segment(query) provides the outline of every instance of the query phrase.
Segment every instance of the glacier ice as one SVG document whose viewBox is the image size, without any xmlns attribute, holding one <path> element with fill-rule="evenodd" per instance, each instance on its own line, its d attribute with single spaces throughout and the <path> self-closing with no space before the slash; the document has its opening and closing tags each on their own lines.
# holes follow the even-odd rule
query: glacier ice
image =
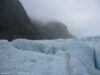
<svg viewBox="0 0 100 75">
<path fill-rule="evenodd" d="M 21 39 L 17 39 L 11 42 L 9 42 L 6 40 L 0 40 L 0 75 L 6 75 L 4 74 L 15 75 L 51 75 L 100 75 L 100 45 L 100 37 L 88 37 L 86 38 L 69 39 L 65 39 L 49 40 L 31 40 Z"/>
</svg>

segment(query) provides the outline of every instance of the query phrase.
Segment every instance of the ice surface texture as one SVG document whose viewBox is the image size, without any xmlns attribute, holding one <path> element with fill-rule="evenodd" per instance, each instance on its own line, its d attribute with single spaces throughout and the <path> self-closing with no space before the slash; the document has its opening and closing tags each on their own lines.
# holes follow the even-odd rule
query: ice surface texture
<svg viewBox="0 0 100 75">
<path fill-rule="evenodd" d="M 4 74 L 11 75 L 100 75 L 100 39 L 99 37 L 89 37 L 87 38 L 71 39 L 67 39 L 49 40 L 34 40 L 18 39 L 11 42 L 9 42 L 5 40 L 0 40 L 0 75 L 6 75 Z"/>
</svg>

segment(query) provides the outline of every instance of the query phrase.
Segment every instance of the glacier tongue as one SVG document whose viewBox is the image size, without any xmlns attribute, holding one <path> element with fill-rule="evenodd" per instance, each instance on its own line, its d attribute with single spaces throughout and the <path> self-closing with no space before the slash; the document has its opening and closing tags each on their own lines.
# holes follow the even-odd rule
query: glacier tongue
<svg viewBox="0 0 100 75">
<path fill-rule="evenodd" d="M 100 49 L 100 38 L 98 37 L 91 37 L 87 38 L 71 39 L 67 39 L 49 40 L 31 40 L 21 39 L 17 39 L 11 42 L 9 42 L 5 40 L 0 40 L 0 75 L 100 75 Z"/>
</svg>

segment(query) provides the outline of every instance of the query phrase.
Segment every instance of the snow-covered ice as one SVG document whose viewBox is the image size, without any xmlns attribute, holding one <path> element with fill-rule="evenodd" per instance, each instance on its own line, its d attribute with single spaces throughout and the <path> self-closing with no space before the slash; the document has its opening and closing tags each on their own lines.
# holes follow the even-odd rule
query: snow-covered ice
<svg viewBox="0 0 100 75">
<path fill-rule="evenodd" d="M 48 40 L 31 40 L 21 39 L 17 39 L 11 42 L 9 42 L 6 40 L 0 40 L 0 75 L 100 75 L 100 45 L 100 37 L 88 37 L 86 38 L 70 39 L 66 39 Z"/>
</svg>

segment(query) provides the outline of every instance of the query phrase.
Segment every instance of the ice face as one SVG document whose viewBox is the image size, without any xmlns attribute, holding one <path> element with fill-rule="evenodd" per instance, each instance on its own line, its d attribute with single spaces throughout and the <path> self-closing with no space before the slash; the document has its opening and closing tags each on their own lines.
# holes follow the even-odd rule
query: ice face
<svg viewBox="0 0 100 75">
<path fill-rule="evenodd" d="M 70 39 L 66 39 L 48 40 L 31 40 L 21 39 L 17 39 L 11 42 L 9 42 L 5 40 L 0 40 L 0 73 L 1 75 L 6 74 L 6 73 L 15 75 L 17 74 L 40 75 L 99 75 L 100 73 L 100 58 L 99 60 L 100 54 L 99 46 L 100 44 L 99 37 L 90 37 L 92 38 L 88 38 Z"/>
</svg>

